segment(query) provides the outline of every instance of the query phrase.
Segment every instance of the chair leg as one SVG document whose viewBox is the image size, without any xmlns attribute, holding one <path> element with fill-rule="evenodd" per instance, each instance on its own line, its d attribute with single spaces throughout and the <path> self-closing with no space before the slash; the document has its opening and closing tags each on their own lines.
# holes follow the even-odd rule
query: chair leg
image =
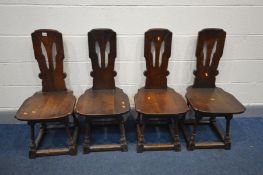
<svg viewBox="0 0 263 175">
<path fill-rule="evenodd" d="M 216 117 L 215 116 L 211 116 L 209 119 L 210 123 L 211 124 L 216 122 Z"/>
<path fill-rule="evenodd" d="M 225 117 L 226 119 L 226 131 L 224 139 L 225 149 L 229 149 L 227 150 L 231 149 L 231 145 L 230 132 L 230 122 L 233 116 L 231 115 Z"/>
<path fill-rule="evenodd" d="M 76 152 L 77 150 L 77 146 L 78 138 L 80 130 L 80 123 L 78 119 L 73 112 L 72 117 L 73 115 L 73 121 L 75 129 L 74 128 L 73 136 L 73 140 L 75 144 L 76 148 Z"/>
<path fill-rule="evenodd" d="M 189 139 L 188 138 L 189 141 L 188 150 L 192 151 L 194 149 L 195 145 L 196 130 L 199 122 L 199 120 L 198 116 L 195 112 L 195 118 L 193 126 L 191 135 Z"/>
<path fill-rule="evenodd" d="M 73 118 L 73 121 L 75 126 L 79 126 L 79 121 L 75 115 L 76 114 L 72 114 Z"/>
<path fill-rule="evenodd" d="M 31 122 L 27 123 L 30 125 L 30 138 L 29 153 L 29 158 L 32 159 L 36 158 L 36 152 L 37 150 L 35 140 L 35 123 Z"/>
<path fill-rule="evenodd" d="M 178 120 L 180 120 L 176 117 L 175 119 L 172 119 L 173 133 L 172 131 L 173 135 L 172 133 L 173 136 L 174 144 L 175 151 L 179 152 L 181 149 L 180 141 L 179 136 L 179 132 L 178 127 L 179 123 Z"/>
<path fill-rule="evenodd" d="M 90 152 L 91 150 L 90 151 L 91 139 L 91 128 L 90 123 L 86 118 L 85 123 L 85 133 L 84 140 L 83 149 L 83 153 L 86 154 Z"/>
<path fill-rule="evenodd" d="M 143 121 L 143 117 L 141 113 L 138 113 L 137 130 L 137 153 L 141 153 L 143 152 L 144 144 L 144 129 L 145 125 Z"/>
<path fill-rule="evenodd" d="M 65 128 L 67 136 L 69 148 L 69 154 L 72 155 L 76 155 L 77 153 L 76 144 L 74 142 L 69 126 L 69 122 L 68 119 L 66 119 L 65 124 Z M 76 125 L 75 127 L 77 127 Z"/>
<path fill-rule="evenodd" d="M 46 133 L 47 129 L 47 127 L 46 123 L 41 123 L 41 128 L 42 128 L 44 133 Z"/>
<path fill-rule="evenodd" d="M 123 152 L 127 152 L 128 150 L 128 146 L 126 138 L 125 129 L 124 122 L 125 124 L 124 119 L 122 119 L 122 121 L 120 123 L 120 142 L 122 149 Z"/>
</svg>

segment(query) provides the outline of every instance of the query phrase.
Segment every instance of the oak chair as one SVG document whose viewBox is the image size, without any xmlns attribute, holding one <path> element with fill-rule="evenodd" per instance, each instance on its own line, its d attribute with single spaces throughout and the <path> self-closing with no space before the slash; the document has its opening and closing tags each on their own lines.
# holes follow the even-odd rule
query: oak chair
<svg viewBox="0 0 263 175">
<path fill-rule="evenodd" d="M 229 149 L 231 148 L 230 133 L 230 121 L 234 114 L 239 114 L 244 112 L 245 108 L 234 96 L 227 92 L 222 89 L 215 86 L 216 77 L 219 73 L 217 69 L 218 67 L 219 61 L 222 56 L 223 52 L 226 34 L 225 30 L 219 29 L 205 29 L 199 32 L 198 37 L 196 52 L 196 56 L 197 60 L 196 64 L 197 66 L 194 72 L 195 79 L 193 85 L 187 88 L 186 96 L 189 107 L 194 111 L 195 115 L 195 120 L 185 120 L 184 124 L 193 126 L 190 136 L 187 129 L 181 125 L 183 130 L 184 136 L 187 142 L 189 151 L 198 148 L 222 148 Z M 195 139 L 197 126 L 201 124 L 209 125 L 219 139 L 221 141 L 201 142 L 196 143 Z M 216 124 L 216 117 L 225 117 L 226 121 L 225 134 L 220 130 Z"/>
<path fill-rule="evenodd" d="M 125 133 L 125 122 L 123 114 L 129 112 L 130 108 L 128 96 L 119 88 L 115 87 L 115 82 L 114 77 L 118 74 L 114 71 L 114 67 L 116 55 L 116 34 L 113 30 L 109 29 L 92 29 L 88 34 L 89 52 L 89 56 L 91 60 L 93 70 L 90 74 L 93 78 L 93 87 L 86 90 L 84 94 L 79 97 L 75 110 L 77 114 L 85 117 L 85 135 L 83 149 L 83 153 L 88 153 L 94 151 L 105 151 L 116 150 L 127 151 L 128 148 Z M 120 130 L 120 144 L 92 144 L 91 139 L 91 129 L 93 125 L 102 126 L 111 125 L 115 125 L 119 126 Z"/>
<path fill-rule="evenodd" d="M 137 93 L 134 98 L 135 102 L 135 109 L 138 113 L 137 122 L 137 152 L 140 153 L 147 150 L 158 150 L 175 149 L 176 151 L 180 151 L 180 144 L 178 132 L 178 126 L 179 118 L 185 115 L 188 110 L 188 108 L 185 101 L 181 95 L 177 93 L 171 88 L 167 87 L 167 76 L 169 75 L 169 71 L 167 70 L 169 57 L 170 57 L 171 51 L 172 32 L 166 29 L 150 29 L 145 33 L 144 50 L 144 56 L 146 60 L 146 70 L 143 74 L 146 76 L 146 80 L 145 87 L 139 89 Z M 167 144 L 148 144 L 144 143 L 144 132 L 145 124 L 164 124 L 169 126 L 170 132 L 172 137 L 173 143 Z"/>
<path fill-rule="evenodd" d="M 43 156 L 65 154 L 76 155 L 77 151 L 76 145 L 76 141 L 78 134 L 78 123 L 77 119 L 73 114 L 74 107 L 76 99 L 71 91 L 66 89 L 64 78 L 65 80 L 66 75 L 63 71 L 63 62 L 64 56 L 62 34 L 56 30 L 43 29 L 35 31 L 31 34 L 35 57 L 38 63 L 40 70 L 39 78 L 42 79 L 42 92 L 37 92 L 32 96 L 25 100 L 17 112 L 15 117 L 19 120 L 23 121 L 27 121 L 31 129 L 31 142 L 29 148 L 29 158 L 34 158 L 39 156 Z M 66 132 L 69 146 L 66 148 L 39 149 L 42 141 L 48 129 L 55 129 L 58 128 L 64 128 Z M 36 140 L 35 138 L 35 124 L 41 123 L 41 127 Z M 51 125 L 48 123 L 53 123 L 56 122 L 62 123 L 59 125 Z M 72 123 L 69 116 L 73 116 L 73 121 Z M 75 130 L 72 132 L 71 126 Z"/>
</svg>

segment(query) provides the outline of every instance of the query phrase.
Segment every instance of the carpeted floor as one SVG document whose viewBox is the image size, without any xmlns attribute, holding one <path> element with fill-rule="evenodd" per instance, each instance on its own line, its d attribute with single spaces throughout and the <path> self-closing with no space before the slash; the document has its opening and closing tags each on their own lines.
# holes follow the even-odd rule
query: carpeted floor
<svg viewBox="0 0 263 175">
<path fill-rule="evenodd" d="M 29 129 L 27 125 L 0 125 L 0 175 L 7 175 L 15 174 L 26 175 L 40 175 L 44 174 L 69 175 L 78 175 L 82 174 L 97 175 L 171 175 L 179 174 L 180 175 L 201 175 L 205 174 L 222 175 L 263 175 L 263 118 L 233 118 L 231 127 L 232 145 L 232 150 L 215 149 L 211 150 L 202 150 L 186 151 L 185 143 L 181 136 L 182 152 L 168 151 L 159 151 L 145 152 L 140 154 L 136 153 L 136 137 L 134 125 L 131 120 L 126 128 L 129 145 L 129 152 L 107 152 L 93 153 L 82 155 L 82 146 L 79 146 L 78 156 L 62 156 L 44 157 L 31 160 L 28 157 Z M 114 128 L 99 128 L 94 130 L 93 141 L 97 143 L 118 141 L 118 131 Z M 148 128 L 146 132 L 146 142 L 162 142 L 169 141 L 170 139 L 166 128 Z M 60 146 L 64 144 L 65 138 L 62 131 L 49 133 L 45 147 L 52 145 Z M 211 134 L 205 135 L 201 135 L 198 139 L 204 139 L 207 137 L 213 137 L 208 129 L 202 127 L 197 131 L 202 133 L 206 131 Z M 83 133 L 78 141 L 80 145 L 83 143 Z M 218 122 L 223 126 L 223 119 Z"/>
</svg>

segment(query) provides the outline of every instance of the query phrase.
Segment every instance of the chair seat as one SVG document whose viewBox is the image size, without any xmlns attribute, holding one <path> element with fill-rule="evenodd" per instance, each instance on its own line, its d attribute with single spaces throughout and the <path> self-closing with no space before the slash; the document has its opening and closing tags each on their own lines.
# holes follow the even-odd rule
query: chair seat
<svg viewBox="0 0 263 175">
<path fill-rule="evenodd" d="M 188 101 L 194 110 L 197 111 L 205 113 L 218 114 L 237 114 L 245 112 L 245 108 L 234 96 L 220 88 L 196 88 L 188 87 L 187 90 L 186 97 Z"/>
<path fill-rule="evenodd" d="M 27 121 L 38 120 L 48 120 L 62 118 L 72 114 L 76 100 L 74 96 L 72 91 L 62 91 L 60 92 L 38 92 L 36 93 L 32 96 L 25 100 L 19 109 L 16 114 L 16 118 L 19 120 Z"/>
<path fill-rule="evenodd" d="M 165 89 L 149 89 L 141 88 L 141 90 L 140 88 L 135 96 L 135 109 L 136 111 L 144 114 L 153 115 L 159 115 L 164 114 L 162 115 L 181 114 L 188 112 L 188 108 L 184 99 L 180 94 L 176 93 L 173 89 L 169 88 Z"/>
<path fill-rule="evenodd" d="M 117 88 L 116 89 L 98 90 L 88 89 L 84 94 L 79 97 L 75 110 L 78 114 L 87 116 L 91 116 L 116 115 L 120 115 L 125 113 L 129 111 L 130 110 L 130 106 L 128 96 L 121 89 Z"/>
</svg>

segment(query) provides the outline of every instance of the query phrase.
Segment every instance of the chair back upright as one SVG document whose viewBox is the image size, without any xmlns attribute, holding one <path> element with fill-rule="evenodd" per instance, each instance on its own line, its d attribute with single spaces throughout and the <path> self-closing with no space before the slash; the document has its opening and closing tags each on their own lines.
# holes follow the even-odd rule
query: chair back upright
<svg viewBox="0 0 263 175">
<path fill-rule="evenodd" d="M 196 59 L 197 57 L 196 66 L 196 70 L 193 72 L 195 76 L 194 84 L 193 87 L 196 88 L 213 88 L 217 87 L 215 85 L 216 77 L 219 73 L 217 69 L 221 56 L 222 58 L 224 46 L 226 34 L 226 32 L 221 29 L 209 28 L 203 30 L 198 33 L 198 38 L 196 52 Z"/>
<path fill-rule="evenodd" d="M 144 74 L 146 77 L 145 89 L 166 89 L 167 87 L 167 76 L 169 75 L 169 71 L 168 70 L 167 71 L 169 58 L 171 54 L 171 50 L 172 32 L 166 29 L 150 29 L 145 33 L 144 50 L 144 56 L 146 60 L 146 72 L 145 70 Z"/>
<path fill-rule="evenodd" d="M 115 89 L 115 82 L 114 78 L 117 74 L 115 70 L 114 72 L 114 67 L 116 56 L 116 32 L 110 29 L 94 29 L 88 32 L 88 36 L 89 50 L 89 56 L 91 60 L 92 66 L 92 71 L 90 74 L 93 78 L 93 88 L 94 90 L 105 89 Z"/>
<path fill-rule="evenodd" d="M 31 35 L 32 39 L 35 58 L 37 61 L 40 69 L 39 78 L 42 79 L 42 91 L 44 92 L 57 91 L 65 91 L 67 90 L 64 79 L 65 79 L 66 75 L 63 71 L 63 63 L 64 55 L 62 35 L 61 33 L 55 30 L 45 29 L 35 30 Z"/>
</svg>

